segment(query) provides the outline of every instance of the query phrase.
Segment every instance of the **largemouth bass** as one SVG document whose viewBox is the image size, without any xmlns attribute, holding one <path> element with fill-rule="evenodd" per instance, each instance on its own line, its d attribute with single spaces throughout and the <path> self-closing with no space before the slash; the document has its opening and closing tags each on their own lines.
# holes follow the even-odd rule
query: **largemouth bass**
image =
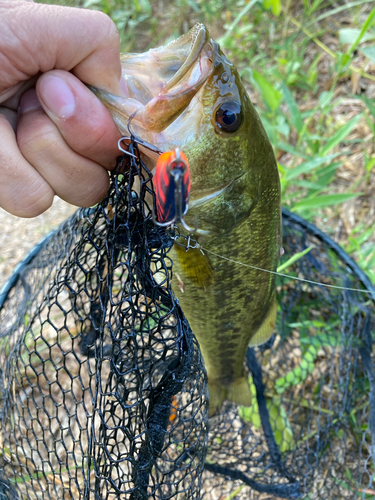
<svg viewBox="0 0 375 500">
<path fill-rule="evenodd" d="M 186 221 L 192 228 L 197 217 L 199 228 L 195 237 L 201 248 L 185 249 L 183 236 L 173 247 L 173 289 L 200 345 L 209 379 L 210 416 L 219 410 L 225 399 L 248 407 L 251 403 L 251 394 L 243 364 L 247 346 L 261 344 L 268 340 L 274 330 L 277 310 L 274 275 L 240 265 L 232 261 L 275 271 L 280 251 L 281 236 L 280 186 L 277 166 L 271 145 L 258 116 L 242 84 L 236 69 L 221 51 L 217 43 L 211 39 L 205 25 L 197 24 L 187 34 L 161 47 L 142 54 L 122 55 L 124 97 L 115 96 L 98 89 L 92 89 L 110 111 L 120 131 L 125 135 L 130 135 L 127 127 L 130 114 L 136 112 L 131 124 L 132 131 L 139 137 L 164 152 L 180 148 L 188 158 L 191 174 L 191 196 Z M 143 150 L 149 168 L 154 168 L 157 158 Z"/>
</svg>

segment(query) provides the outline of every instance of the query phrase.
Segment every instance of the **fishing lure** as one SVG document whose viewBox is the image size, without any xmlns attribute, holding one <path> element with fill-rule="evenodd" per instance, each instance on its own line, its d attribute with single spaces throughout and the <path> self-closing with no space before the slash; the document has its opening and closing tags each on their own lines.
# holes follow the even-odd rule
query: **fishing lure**
<svg viewBox="0 0 375 500">
<path fill-rule="evenodd" d="M 154 177 L 154 184 L 156 199 L 156 205 L 159 222 L 156 218 L 154 211 L 152 213 L 154 224 L 162 227 L 166 227 L 180 223 L 190 233 L 196 233 L 198 229 L 196 218 L 194 229 L 189 227 L 183 218 L 187 212 L 191 186 L 190 171 L 188 161 L 185 154 L 177 147 L 172 151 L 162 153 L 153 145 L 138 138 L 133 132 L 130 126 L 131 122 L 137 113 L 135 112 L 129 118 L 127 127 L 131 136 L 123 136 L 118 142 L 118 147 L 120 151 L 137 159 L 137 157 L 121 146 L 122 141 L 127 140 L 134 140 L 142 146 L 160 155 L 156 165 Z"/>
<path fill-rule="evenodd" d="M 184 153 L 177 147 L 175 150 L 166 152 L 161 154 L 157 162 L 154 177 L 154 186 L 156 198 L 156 205 L 158 221 L 153 212 L 153 219 L 155 224 L 162 227 L 170 226 L 174 224 L 181 223 L 184 228 L 191 233 L 197 231 L 197 224 L 195 221 L 195 229 L 190 228 L 183 219 L 187 212 L 191 186 L 190 171 L 188 161 Z"/>
</svg>

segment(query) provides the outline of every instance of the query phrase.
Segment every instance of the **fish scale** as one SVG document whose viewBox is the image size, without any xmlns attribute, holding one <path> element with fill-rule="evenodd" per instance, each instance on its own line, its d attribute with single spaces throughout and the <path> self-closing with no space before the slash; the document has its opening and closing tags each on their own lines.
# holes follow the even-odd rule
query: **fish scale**
<svg viewBox="0 0 375 500">
<path fill-rule="evenodd" d="M 183 262 L 184 254 L 176 247 L 172 251 L 173 269 L 185 282 L 185 293 L 176 290 L 181 306 L 199 342 L 209 377 L 210 387 L 210 413 L 214 414 L 221 405 L 223 399 L 233 399 L 225 389 L 237 382 L 239 395 L 236 390 L 234 398 L 237 403 L 249 406 L 251 401 L 243 365 L 243 361 L 248 344 L 259 329 L 274 301 L 274 275 L 229 262 L 207 252 L 214 271 L 215 282 L 203 287 L 198 287 L 186 277 Z M 279 190 L 275 188 L 266 190 L 248 219 L 226 235 L 207 241 L 203 246 L 216 254 L 262 268 L 275 269 L 277 264 L 280 238 L 278 230 L 269 231 L 270 227 L 278 228 L 280 217 L 278 208 Z M 270 328 L 263 341 L 273 333 Z M 194 252 L 198 255 L 199 250 L 188 249 L 188 252 Z"/>
</svg>

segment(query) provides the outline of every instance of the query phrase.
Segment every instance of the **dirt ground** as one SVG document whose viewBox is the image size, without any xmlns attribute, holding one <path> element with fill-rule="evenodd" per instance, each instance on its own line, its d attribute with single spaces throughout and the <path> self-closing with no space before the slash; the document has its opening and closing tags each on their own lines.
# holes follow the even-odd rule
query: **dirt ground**
<svg viewBox="0 0 375 500">
<path fill-rule="evenodd" d="M 24 219 L 13 216 L 9 214 L 0 208 L 0 287 L 4 284 L 14 267 L 23 257 L 41 238 L 71 215 L 77 209 L 56 197 L 52 207 L 45 213 L 33 219 Z"/>
</svg>

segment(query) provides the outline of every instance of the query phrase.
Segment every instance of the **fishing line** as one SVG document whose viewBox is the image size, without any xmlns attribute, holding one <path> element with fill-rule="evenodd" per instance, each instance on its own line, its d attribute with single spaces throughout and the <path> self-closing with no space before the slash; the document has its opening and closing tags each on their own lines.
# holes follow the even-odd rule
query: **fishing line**
<svg viewBox="0 0 375 500">
<path fill-rule="evenodd" d="M 197 242 L 195 247 L 190 245 L 190 236 L 188 239 L 188 245 L 185 249 L 194 248 L 198 248 L 203 252 L 204 251 L 224 260 L 253 269 L 297 281 L 320 286 L 333 289 L 363 293 L 368 294 L 375 295 L 375 293 L 368 290 L 362 290 L 362 289 L 346 287 L 337 285 L 327 284 L 278 272 L 265 269 L 255 266 L 243 263 L 227 257 L 218 254 L 206 248 L 201 247 Z M 138 112 L 136 111 L 129 118 L 128 125 L 128 129 L 130 132 L 132 138 L 136 138 L 130 128 L 130 124 L 135 115 Z M 171 238 L 174 239 L 177 244 L 177 234 Z M 125 152 L 120 146 L 121 138 L 118 144 L 121 151 Z M 195 232 L 197 232 L 197 222 L 195 222 Z M 183 218 L 179 220 L 184 224 L 184 226 L 186 229 Z M 163 225 L 156 222 L 155 218 L 154 221 L 157 225 Z M 138 142 L 142 145 L 142 140 Z M 146 148 L 149 146 L 147 142 Z M 150 149 L 153 150 L 152 146 Z M 176 201 L 177 203 L 177 196 Z"/>
<path fill-rule="evenodd" d="M 371 294 L 375 295 L 375 292 L 373 292 L 356 288 L 350 288 L 336 285 L 326 284 L 286 274 L 281 273 L 276 271 L 272 271 L 255 266 L 243 263 L 221 255 L 217 254 L 206 248 L 201 247 L 202 250 L 211 254 L 217 257 L 228 261 L 233 263 L 257 270 L 283 277 L 289 278 L 294 280 L 311 284 L 316 285 L 323 286 L 329 288 L 362 293 Z"/>
</svg>

